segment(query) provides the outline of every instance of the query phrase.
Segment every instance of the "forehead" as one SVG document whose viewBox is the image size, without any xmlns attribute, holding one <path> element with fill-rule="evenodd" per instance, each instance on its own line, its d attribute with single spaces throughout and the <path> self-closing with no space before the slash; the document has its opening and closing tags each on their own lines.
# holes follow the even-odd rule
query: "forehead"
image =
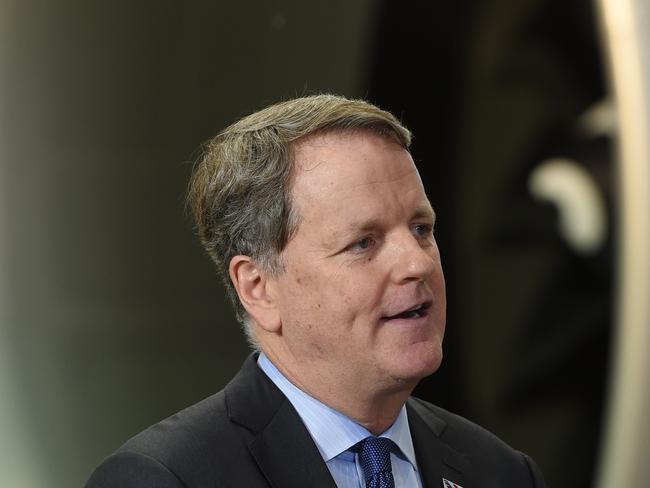
<svg viewBox="0 0 650 488">
<path fill-rule="evenodd" d="M 346 181 L 371 183 L 380 182 L 386 179 L 397 179 L 417 172 L 409 152 L 391 139 L 368 131 L 357 130 L 353 131 L 338 131 L 314 134 L 298 141 L 292 146 L 293 172 L 293 189 L 305 186 L 311 182 L 316 186 L 325 186 L 334 181 L 343 185 Z"/>
<path fill-rule="evenodd" d="M 294 168 L 292 182 L 292 197 L 302 217 L 311 211 L 319 213 L 319 218 L 330 219 L 339 218 L 349 220 L 353 214 L 361 218 L 364 214 L 377 214 L 385 211 L 408 210 L 414 207 L 430 209 L 418 172 L 408 151 L 390 139 L 368 132 L 355 132 L 318 134 L 305 139 L 296 144 L 293 149 Z"/>
<path fill-rule="evenodd" d="M 409 152 L 389 136 L 383 136 L 370 130 L 360 129 L 353 130 L 336 130 L 320 132 L 304 137 L 294 142 L 291 147 L 295 173 L 302 171 L 311 171 L 317 165 L 323 162 L 328 161 L 335 163 L 341 157 L 351 158 L 368 156 L 373 153 L 384 152 L 401 153 L 409 157 Z"/>
</svg>

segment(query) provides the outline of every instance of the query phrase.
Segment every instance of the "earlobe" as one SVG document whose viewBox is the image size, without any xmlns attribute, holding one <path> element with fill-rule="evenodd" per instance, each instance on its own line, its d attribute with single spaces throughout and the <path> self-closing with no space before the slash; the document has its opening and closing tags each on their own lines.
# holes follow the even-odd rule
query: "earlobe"
<svg viewBox="0 0 650 488">
<path fill-rule="evenodd" d="M 231 259 L 229 267 L 230 278 L 242 304 L 250 316 L 260 327 L 268 332 L 279 332 L 281 328 L 281 322 L 274 298 L 270 292 L 267 276 L 249 256 L 243 255 L 237 255 Z"/>
</svg>

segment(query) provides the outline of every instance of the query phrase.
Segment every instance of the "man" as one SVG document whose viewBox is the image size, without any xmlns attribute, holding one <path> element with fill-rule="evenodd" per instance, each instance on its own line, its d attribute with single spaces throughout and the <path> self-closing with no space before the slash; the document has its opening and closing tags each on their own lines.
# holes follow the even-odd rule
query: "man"
<svg viewBox="0 0 650 488">
<path fill-rule="evenodd" d="M 367 103 L 322 94 L 277 104 L 247 117 L 223 131 L 210 144 L 192 179 L 189 196 L 202 242 L 220 270 L 240 321 L 257 350 L 224 390 L 137 435 L 106 460 L 92 475 L 87 487 L 441 487 L 541 487 L 544 481 L 532 461 L 471 422 L 409 396 L 419 380 L 440 367 L 445 321 L 445 289 L 439 254 L 433 234 L 435 216 L 409 153 L 410 133 L 391 115 Z"/>
</svg>

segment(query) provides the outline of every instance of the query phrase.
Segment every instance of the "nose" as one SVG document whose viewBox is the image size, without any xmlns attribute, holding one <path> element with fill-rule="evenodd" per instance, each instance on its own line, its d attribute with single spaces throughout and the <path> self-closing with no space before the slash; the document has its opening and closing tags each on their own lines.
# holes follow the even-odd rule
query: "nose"
<svg viewBox="0 0 650 488">
<path fill-rule="evenodd" d="M 396 239 L 393 245 L 393 249 L 395 256 L 393 271 L 393 275 L 395 283 L 402 283 L 412 281 L 424 281 L 437 271 L 440 267 L 440 258 L 439 253 L 435 239 L 431 236 L 426 239 L 419 238 L 408 232 Z"/>
</svg>

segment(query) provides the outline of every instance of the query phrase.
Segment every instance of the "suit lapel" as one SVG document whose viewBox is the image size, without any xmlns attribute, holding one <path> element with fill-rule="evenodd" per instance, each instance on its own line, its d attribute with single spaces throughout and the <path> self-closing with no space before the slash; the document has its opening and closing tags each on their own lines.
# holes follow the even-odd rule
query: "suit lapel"
<svg viewBox="0 0 650 488">
<path fill-rule="evenodd" d="M 247 440 L 249 452 L 273 488 L 337 488 L 322 457 L 305 426 L 292 405 L 274 384 L 257 366 L 257 354 L 250 356 L 239 373 L 226 389 L 226 398 L 229 417 L 235 423 L 243 426 L 254 435 Z"/>
<path fill-rule="evenodd" d="M 227 409 L 230 421 L 244 427 L 248 434 L 245 438 L 250 454 L 272 488 L 337 488 L 330 473 L 309 433 L 292 405 L 274 384 L 257 366 L 257 354 L 249 357 L 239 373 L 225 389 Z M 416 400 L 410 399 L 407 403 L 408 420 L 420 474 L 424 488 L 441 488 L 443 477 L 465 488 L 472 488 L 467 482 L 471 476 L 471 466 L 465 457 L 447 445 L 441 437 L 447 424 L 434 413 Z"/>
<path fill-rule="evenodd" d="M 417 460 L 418 467 L 424 488 L 441 488 L 443 478 L 453 482 L 465 488 L 472 488 L 466 483 L 470 474 L 470 465 L 466 458 L 442 441 L 441 436 L 446 426 L 445 422 L 438 417 L 432 412 L 411 399 L 407 403 L 408 420 Z"/>
<path fill-rule="evenodd" d="M 329 471 L 311 437 L 289 401 L 285 401 L 272 420 L 249 447 L 258 464 L 273 487 L 302 488 L 306 487 L 323 488 L 335 488 L 335 484 Z"/>
</svg>

